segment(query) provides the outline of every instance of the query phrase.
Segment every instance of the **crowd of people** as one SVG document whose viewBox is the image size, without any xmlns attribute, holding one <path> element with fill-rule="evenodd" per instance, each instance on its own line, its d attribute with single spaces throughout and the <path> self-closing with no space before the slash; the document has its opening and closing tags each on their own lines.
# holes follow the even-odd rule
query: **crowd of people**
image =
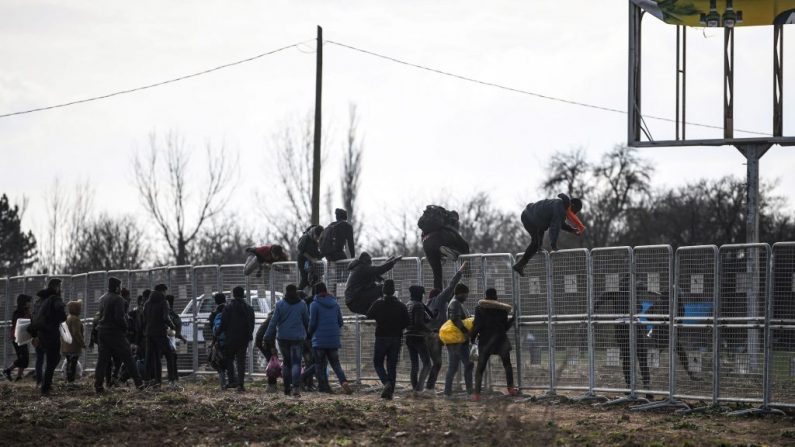
<svg viewBox="0 0 795 447">
<path fill-rule="evenodd" d="M 392 399 L 395 390 L 399 357 L 405 343 L 411 363 L 410 379 L 412 392 L 434 391 L 442 363 L 442 350 L 447 349 L 449 363 L 444 381 L 443 395 L 452 397 L 454 377 L 462 369 L 467 395 L 476 402 L 480 399 L 483 375 L 491 355 L 499 356 L 504 367 L 508 394 L 517 395 L 510 358 L 512 348 L 507 334 L 514 322 L 511 305 L 499 301 L 496 289 L 488 288 L 471 317 L 463 303 L 469 298 L 469 289 L 461 280 L 468 266 L 465 261 L 445 287 L 442 276 L 442 261 L 469 253 L 469 245 L 460 233 L 459 214 L 434 205 L 428 206 L 418 221 L 425 253 L 433 274 L 433 288 L 427 293 L 421 284 L 410 285 L 407 304 L 397 298 L 394 281 L 383 278 L 401 259 L 398 255 L 376 266 L 367 251 L 356 257 L 353 228 L 344 209 L 335 210 L 336 220 L 324 228 L 316 224 L 306 229 L 297 243 L 298 284 L 290 284 L 256 332 L 254 311 L 247 301 L 244 287 L 233 287 L 230 300 L 222 291 L 213 296 L 216 305 L 207 322 L 212 337 L 208 350 L 209 364 L 217 370 L 220 388 L 245 391 L 246 354 L 252 340 L 267 362 L 266 374 L 269 389 L 275 391 L 280 376 L 286 395 L 299 397 L 302 391 L 332 392 L 327 369 L 332 368 L 343 393 L 353 393 L 339 359 L 343 318 L 338 297 L 333 296 L 314 267 L 316 262 L 324 258 L 335 263 L 350 258 L 344 301 L 349 310 L 376 322 L 372 364 L 383 386 L 382 399 Z M 93 386 L 97 393 L 130 381 L 139 389 L 159 389 L 162 382 L 162 360 L 165 356 L 168 387 L 179 391 L 176 340 L 186 341 L 181 333 L 182 323 L 173 308 L 174 298 L 163 283 L 141 293 L 132 309 L 130 293 L 118 278 L 110 277 L 106 293 L 99 299 L 88 346 L 83 342 L 82 301 L 62 301 L 60 279 L 51 279 L 31 308 L 32 296 L 19 295 L 13 317 L 12 339 L 17 358 L 3 373 L 8 380 L 20 380 L 28 363 L 28 345 L 13 339 L 18 321 L 30 320 L 27 329 L 36 352 L 35 379 L 44 396 L 51 391 L 54 372 L 64 353 L 67 383 L 76 381 L 79 375 L 81 350 L 99 347 Z M 532 240 L 523 258 L 513 267 L 519 274 L 538 249 L 548 228 L 554 250 L 560 229 L 581 235 L 584 228 L 576 216 L 583 203 L 562 194 L 557 198 L 528 205 L 520 217 Z M 243 273 L 260 275 L 276 263 L 289 261 L 286 249 L 278 244 L 249 248 Z"/>
</svg>

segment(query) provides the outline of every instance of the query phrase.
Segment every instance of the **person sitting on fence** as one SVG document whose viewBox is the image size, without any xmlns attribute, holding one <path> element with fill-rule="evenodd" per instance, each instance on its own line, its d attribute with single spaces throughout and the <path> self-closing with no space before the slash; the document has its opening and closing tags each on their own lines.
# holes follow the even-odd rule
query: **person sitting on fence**
<svg viewBox="0 0 795 447">
<path fill-rule="evenodd" d="M 23 294 L 19 294 L 16 301 L 17 305 L 12 315 L 12 325 L 10 335 L 16 356 L 16 358 L 12 365 L 3 370 L 3 375 L 10 381 L 14 380 L 18 381 L 22 379 L 25 368 L 29 366 L 29 351 L 27 343 L 21 345 L 17 343 L 16 334 L 17 323 L 19 319 L 31 319 L 30 304 L 33 297 Z M 12 378 L 12 372 L 15 368 L 17 372 L 16 380 Z"/>
<path fill-rule="evenodd" d="M 145 305 L 144 312 L 144 318 L 146 342 L 146 377 L 149 387 L 159 389 L 162 381 L 162 367 L 161 360 L 162 356 L 166 356 L 167 368 L 171 363 L 172 352 L 168 342 L 168 329 L 174 329 L 168 311 L 168 305 L 165 299 L 166 284 L 158 284 Z M 168 378 L 170 386 L 176 389 L 176 371 L 168 367 Z"/>
<path fill-rule="evenodd" d="M 409 351 L 411 365 L 410 378 L 412 388 L 415 393 L 422 391 L 431 369 L 431 362 L 428 348 L 427 339 L 431 333 L 428 323 L 430 322 L 433 316 L 430 310 L 422 301 L 425 290 L 422 286 L 414 285 L 409 288 L 410 300 L 407 306 L 407 310 L 409 315 L 409 325 L 405 333 L 406 339 L 406 345 Z M 423 365 L 420 372 L 420 360 Z"/>
<path fill-rule="evenodd" d="M 303 290 L 312 286 L 321 279 L 315 272 L 314 267 L 314 263 L 321 260 L 321 256 L 318 245 L 320 237 L 324 229 L 321 225 L 314 225 L 309 227 L 299 240 L 297 248 L 298 248 L 297 266 L 299 270 L 300 280 L 298 287 L 299 290 Z"/>
<path fill-rule="evenodd" d="M 99 349 L 94 382 L 95 391 L 99 394 L 104 393 L 103 383 L 107 372 L 107 366 L 112 356 L 120 360 L 130 373 L 137 387 L 141 388 L 143 383 L 131 353 L 129 343 L 126 338 L 127 328 L 127 321 L 124 306 L 124 300 L 119 294 L 121 287 L 121 282 L 118 278 L 112 277 L 108 279 L 108 291 L 99 299 L 98 322 L 98 343 Z"/>
<path fill-rule="evenodd" d="M 342 209 L 335 209 L 335 215 L 336 221 L 326 226 L 321 235 L 319 241 L 319 246 L 320 254 L 330 262 L 334 262 L 346 259 L 351 259 L 355 258 L 354 238 L 353 226 L 348 221 L 348 214 L 346 210 Z M 350 257 L 346 256 L 344 249 L 347 245 Z"/>
<path fill-rule="evenodd" d="M 255 317 L 253 309 L 245 300 L 245 288 L 238 286 L 232 290 L 233 298 L 223 309 L 219 331 L 225 335 L 224 356 L 226 363 L 227 376 L 230 382 L 228 388 L 236 387 L 239 392 L 245 391 L 244 384 L 246 365 L 246 354 L 254 331 Z"/>
<path fill-rule="evenodd" d="M 443 289 L 442 266 L 442 258 L 446 257 L 454 261 L 462 254 L 468 254 L 470 250 L 469 245 L 459 233 L 459 216 L 457 212 L 447 210 L 437 205 L 428 205 L 418 221 L 418 226 L 422 232 L 421 236 L 424 252 L 433 274 L 433 284 L 435 289 Z"/>
<path fill-rule="evenodd" d="M 393 280 L 385 280 L 383 287 L 384 296 L 375 301 L 367 312 L 365 317 L 376 321 L 374 352 L 373 356 L 374 368 L 384 387 L 381 397 L 385 399 L 392 399 L 395 388 L 397 376 L 397 369 L 402 343 L 403 330 L 409 325 L 409 316 L 406 306 L 395 297 L 395 285 Z M 385 371 L 384 365 L 385 359 L 387 367 Z"/>
<path fill-rule="evenodd" d="M 443 344 L 439 337 L 439 330 L 447 320 L 447 308 L 450 301 L 454 295 L 454 290 L 460 281 L 467 266 L 468 262 L 464 261 L 460 267 L 444 290 L 434 289 L 429 293 L 428 307 L 431 313 L 432 318 L 428 325 L 431 331 L 426 340 L 427 345 L 432 364 L 425 389 L 434 390 L 438 376 L 442 366 L 442 356 Z"/>
<path fill-rule="evenodd" d="M 82 350 L 86 347 L 84 339 L 84 329 L 83 324 L 80 318 L 82 306 L 82 301 L 78 300 L 68 302 L 66 306 L 69 314 L 66 321 L 67 326 L 72 339 L 72 343 L 66 343 L 63 339 L 61 342 L 61 350 L 66 358 L 66 376 L 68 384 L 74 382 L 77 369 L 77 364 L 81 354 Z"/>
<path fill-rule="evenodd" d="M 310 308 L 310 315 L 309 332 L 312 338 L 312 345 L 316 366 L 315 370 L 318 377 L 318 388 L 320 392 L 331 393 L 327 368 L 329 364 L 336 375 L 342 388 L 346 394 L 351 394 L 352 390 L 347 380 L 339 359 L 339 350 L 341 346 L 341 330 L 343 326 L 343 320 L 341 310 L 336 298 L 328 293 L 325 283 L 316 284 L 315 290 L 316 294 Z"/>
<path fill-rule="evenodd" d="M 61 338 L 59 326 L 66 320 L 65 307 L 61 295 L 61 279 L 54 278 L 49 280 L 46 288 L 38 292 L 39 301 L 33 315 L 28 331 L 34 338 L 34 346 L 37 346 L 37 357 L 41 356 L 42 362 L 46 363 L 43 373 L 38 374 L 37 381 L 41 381 L 41 394 L 45 396 L 50 394 L 54 372 L 60 360 L 60 344 Z"/>
<path fill-rule="evenodd" d="M 513 269 L 520 275 L 524 276 L 524 268 L 540 248 L 543 241 L 544 233 L 549 229 L 550 243 L 553 252 L 558 250 L 557 244 L 560 230 L 580 235 L 584 232 L 585 228 L 577 216 L 582 207 L 582 201 L 578 198 L 570 198 L 565 194 L 559 194 L 557 199 L 548 199 L 528 204 L 521 214 L 521 220 L 524 227 L 531 237 L 531 241 L 520 260 L 513 265 Z M 567 218 L 575 227 L 571 226 L 566 222 Z"/>
<path fill-rule="evenodd" d="M 514 386 L 513 370 L 510 358 L 511 345 L 506 333 L 514 325 L 515 317 L 509 315 L 512 311 L 511 305 L 497 301 L 497 291 L 493 288 L 488 288 L 485 293 L 485 299 L 479 301 L 475 309 L 475 314 L 471 336 L 473 344 L 477 338 L 478 354 L 477 366 L 475 374 L 475 391 L 472 397 L 472 401 L 479 401 L 484 373 L 490 357 L 495 354 L 500 357 L 506 376 L 506 382 L 508 394 L 513 396 L 518 394 L 518 390 Z"/>
<path fill-rule="evenodd" d="M 402 257 L 391 257 L 382 264 L 378 266 L 373 266 L 370 254 L 366 252 L 362 252 L 357 260 L 351 262 L 348 268 L 350 274 L 347 281 L 345 293 L 345 302 L 347 307 L 354 313 L 363 315 L 368 311 L 375 301 L 383 295 L 382 276 L 393 268 Z"/>
<path fill-rule="evenodd" d="M 268 269 L 271 264 L 278 262 L 285 262 L 289 260 L 289 256 L 281 245 L 275 244 L 268 244 L 257 247 L 250 247 L 245 250 L 249 255 L 245 263 L 244 274 L 247 276 L 256 271 L 256 277 L 261 277 L 263 269 Z"/>
<path fill-rule="evenodd" d="M 448 306 L 447 311 L 447 318 L 463 335 L 463 342 L 459 343 L 451 343 L 446 345 L 448 353 L 449 364 L 445 379 L 444 395 L 448 398 L 452 396 L 452 387 L 454 378 L 463 363 L 464 369 L 464 378 L 467 395 L 472 395 L 472 382 L 474 365 L 470 358 L 470 333 L 462 321 L 470 317 L 463 305 L 467 298 L 469 293 L 469 288 L 463 284 L 458 284 L 454 289 L 455 297 Z"/>
<path fill-rule="evenodd" d="M 276 303 L 273 316 L 264 335 L 266 339 L 276 338 L 278 344 L 283 357 L 283 378 L 285 395 L 292 395 L 300 398 L 301 365 L 303 346 L 307 336 L 307 330 L 309 322 L 309 313 L 305 303 L 299 298 L 297 286 L 291 284 L 286 287 L 284 297 Z"/>
<path fill-rule="evenodd" d="M 279 362 L 278 357 L 278 352 L 274 338 L 266 339 L 265 337 L 265 333 L 273 316 L 274 309 L 271 309 L 263 322 L 259 327 L 255 336 L 255 346 L 258 348 L 265 359 L 266 363 L 266 375 L 268 386 L 268 391 L 273 392 L 277 391 L 277 376 L 268 371 L 269 368 L 277 368 L 273 364 L 272 360 L 275 356 L 275 362 Z"/>
</svg>

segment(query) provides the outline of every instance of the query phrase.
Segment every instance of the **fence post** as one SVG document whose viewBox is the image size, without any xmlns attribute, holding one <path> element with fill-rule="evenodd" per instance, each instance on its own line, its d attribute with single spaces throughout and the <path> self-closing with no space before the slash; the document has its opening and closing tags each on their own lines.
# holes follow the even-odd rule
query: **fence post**
<svg viewBox="0 0 795 447">
<path fill-rule="evenodd" d="M 7 275 L 4 280 L 4 311 L 4 316 L 5 322 L 12 321 L 9 317 L 10 303 L 11 299 L 10 294 L 10 281 Z M 8 343 L 6 340 L 3 345 L 3 367 L 9 364 L 8 357 Z"/>
<path fill-rule="evenodd" d="M 587 331 L 588 367 L 588 390 L 585 396 L 582 397 L 585 399 L 590 399 L 597 398 L 594 391 L 595 383 L 595 342 L 593 322 L 594 305 L 593 288 L 593 265 L 590 251 L 586 251 L 587 279 L 587 313 L 586 317 Z"/>
<path fill-rule="evenodd" d="M 513 298 L 514 310 L 513 319 L 514 317 L 514 335 L 516 350 L 516 363 L 517 367 L 516 376 L 516 386 L 518 390 L 522 390 L 523 380 L 523 368 L 522 353 L 524 350 L 521 333 L 521 317 L 522 311 L 520 295 L 517 286 L 516 273 L 511 270 L 511 289 Z M 514 257 L 512 254 L 508 254 L 509 267 L 514 264 Z"/>
<path fill-rule="evenodd" d="M 715 407 L 719 406 L 720 375 L 720 332 L 719 321 L 721 313 L 720 304 L 720 295 L 722 271 L 719 251 L 717 247 L 713 246 L 715 264 L 714 269 L 717 280 L 714 281 L 713 296 L 713 344 L 712 349 L 713 365 L 713 387 L 712 406 Z"/>
<path fill-rule="evenodd" d="M 199 329 L 198 322 L 198 310 L 199 304 L 197 300 L 198 294 L 198 285 L 196 273 L 196 266 L 191 266 L 191 285 L 192 295 L 191 299 L 192 305 L 192 320 L 193 318 L 192 326 L 193 330 L 192 337 L 192 366 L 194 375 L 198 375 L 199 366 L 198 345 L 198 333 Z"/>
<path fill-rule="evenodd" d="M 553 294 L 553 279 L 550 253 L 544 250 L 542 252 L 545 259 L 546 287 L 547 303 L 547 319 L 548 335 L 547 339 L 548 345 L 549 381 L 549 388 L 547 394 L 549 396 L 554 396 L 556 393 L 556 338 L 556 331 L 553 322 L 554 309 Z"/>
<path fill-rule="evenodd" d="M 630 331 L 629 336 L 630 350 L 629 348 L 630 358 L 630 393 L 629 398 L 632 400 L 637 400 L 637 394 L 636 396 L 637 386 L 637 324 L 635 320 L 635 316 L 637 303 L 636 276 L 636 272 L 633 253 L 632 249 L 628 249 L 630 282 L 629 287 L 630 297 L 629 310 L 629 327 Z M 641 368 L 645 367 L 641 364 Z M 645 360 L 648 362 L 648 358 Z"/>
</svg>

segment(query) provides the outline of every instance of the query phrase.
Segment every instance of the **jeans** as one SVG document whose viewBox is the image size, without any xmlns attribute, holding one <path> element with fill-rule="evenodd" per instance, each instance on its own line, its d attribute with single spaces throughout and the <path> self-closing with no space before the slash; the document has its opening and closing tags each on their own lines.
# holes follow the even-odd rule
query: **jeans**
<svg viewBox="0 0 795 447">
<path fill-rule="evenodd" d="M 142 382 L 135 360 L 133 360 L 128 340 L 123 332 L 103 331 L 98 332 L 98 357 L 95 372 L 95 389 L 101 389 L 103 386 L 104 376 L 108 371 L 108 365 L 112 357 L 123 363 L 137 386 L 141 386 Z"/>
<path fill-rule="evenodd" d="M 506 375 L 506 379 L 507 387 L 513 388 L 513 371 L 510 356 L 511 346 L 507 339 L 503 338 L 502 340 L 495 340 L 485 343 L 479 343 L 478 348 L 479 354 L 475 378 L 475 392 L 479 394 L 481 391 L 483 374 L 488 364 L 489 357 L 493 355 L 498 355 L 502 362 Z"/>
<path fill-rule="evenodd" d="M 474 365 L 469 357 L 470 345 L 468 341 L 460 344 L 451 344 L 447 345 L 449 364 L 445 380 L 444 394 L 448 396 L 452 395 L 452 388 L 453 380 L 459 368 L 460 364 L 464 364 L 464 377 L 467 394 L 471 394 L 472 390 L 473 374 Z"/>
<path fill-rule="evenodd" d="M 399 359 L 402 341 L 402 337 L 376 337 L 375 340 L 373 361 L 375 370 L 381 382 L 385 385 L 390 384 L 394 385 L 396 381 L 397 371 L 397 366 Z M 386 359 L 386 371 L 383 365 Z"/>
<path fill-rule="evenodd" d="M 340 384 L 347 382 L 345 374 L 341 366 L 337 349 L 316 348 L 314 350 L 316 365 L 316 372 L 319 384 L 319 388 L 321 391 L 330 389 L 327 367 L 327 364 L 329 364 L 339 380 Z"/>
<path fill-rule="evenodd" d="M 304 341 L 302 340 L 278 340 L 279 347 L 283 357 L 282 375 L 285 389 L 285 394 L 289 394 L 292 387 L 296 389 L 300 389 L 301 377 L 301 365 Z"/>
<path fill-rule="evenodd" d="M 425 389 L 433 390 L 435 387 L 437 379 L 442 366 L 442 344 L 437 332 L 434 332 L 426 337 L 426 343 L 432 364 Z"/>
<path fill-rule="evenodd" d="M 44 367 L 46 352 L 40 343 L 39 346 L 35 347 L 36 358 L 35 363 L 35 369 L 34 369 L 37 385 L 41 385 L 43 381 L 44 373 Z"/>
<path fill-rule="evenodd" d="M 66 368 L 67 382 L 71 383 L 75 380 L 77 364 L 81 353 L 63 353 L 66 358 Z"/>
<path fill-rule="evenodd" d="M 242 388 L 244 385 L 246 366 L 246 356 L 248 348 L 248 344 L 235 347 L 224 347 L 224 359 L 226 371 L 226 375 L 228 379 L 228 387 L 233 387 Z"/>
<path fill-rule="evenodd" d="M 412 387 L 414 391 L 422 391 L 431 369 L 431 361 L 425 337 L 421 336 L 406 336 L 406 345 L 409 351 L 411 366 L 410 378 Z M 420 370 L 420 360 L 422 364 L 421 373 Z"/>
<path fill-rule="evenodd" d="M 522 262 L 527 263 L 536 254 L 540 247 L 544 236 L 544 231 L 538 230 L 532 222 L 531 222 L 526 210 L 521 215 L 521 220 L 525 229 L 531 235 L 531 242 L 526 249 L 521 259 Z"/>
</svg>

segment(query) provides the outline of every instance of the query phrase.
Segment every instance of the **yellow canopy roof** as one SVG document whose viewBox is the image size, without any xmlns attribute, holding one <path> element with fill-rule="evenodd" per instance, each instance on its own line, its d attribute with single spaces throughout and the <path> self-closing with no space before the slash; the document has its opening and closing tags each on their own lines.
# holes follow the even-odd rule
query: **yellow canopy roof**
<svg viewBox="0 0 795 447">
<path fill-rule="evenodd" d="M 631 0 L 636 4 L 651 14 L 669 24 L 696 27 L 767 26 L 777 24 L 795 24 L 795 0 Z"/>
</svg>

